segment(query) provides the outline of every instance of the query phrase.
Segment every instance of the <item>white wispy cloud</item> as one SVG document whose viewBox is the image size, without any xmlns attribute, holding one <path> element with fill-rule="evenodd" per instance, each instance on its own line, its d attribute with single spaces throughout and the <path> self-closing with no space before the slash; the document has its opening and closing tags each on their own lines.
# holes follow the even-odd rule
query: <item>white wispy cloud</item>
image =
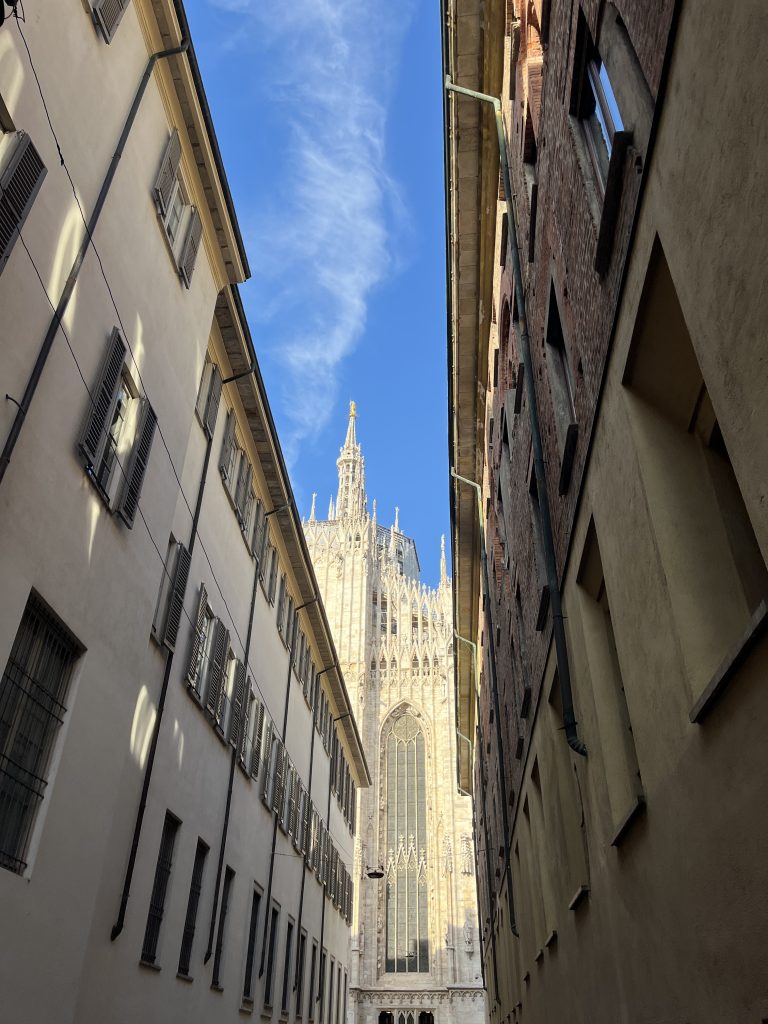
<svg viewBox="0 0 768 1024">
<path fill-rule="evenodd" d="M 260 303 L 258 314 L 271 341 L 271 355 L 285 370 L 280 416 L 289 428 L 281 437 L 290 464 L 302 442 L 324 428 L 337 397 L 339 367 L 363 336 L 370 293 L 398 265 L 397 236 L 406 229 L 403 204 L 396 183 L 387 175 L 385 153 L 387 106 L 401 40 L 417 0 L 211 0 L 215 5 L 246 19 L 269 66 L 269 101 L 279 105 L 288 124 L 287 153 L 275 155 L 288 170 L 266 210 L 260 208 L 248 247 Z"/>
</svg>

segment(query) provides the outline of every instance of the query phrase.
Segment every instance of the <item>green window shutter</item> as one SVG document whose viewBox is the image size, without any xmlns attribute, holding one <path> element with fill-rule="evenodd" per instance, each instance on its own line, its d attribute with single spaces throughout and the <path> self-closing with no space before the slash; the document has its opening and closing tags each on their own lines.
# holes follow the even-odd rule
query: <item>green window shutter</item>
<svg viewBox="0 0 768 1024">
<path fill-rule="evenodd" d="M 245 666 L 239 659 L 235 664 L 233 685 L 232 712 L 230 724 L 229 740 L 234 748 L 241 750 L 241 731 L 243 723 L 246 694 L 246 671 Z"/>
<path fill-rule="evenodd" d="M 109 340 L 106 353 L 96 382 L 91 391 L 92 398 L 79 439 L 78 448 L 85 461 L 86 467 L 90 469 L 99 462 L 104 448 L 116 395 L 124 364 L 127 348 L 119 330 L 114 328 Z"/>
<path fill-rule="evenodd" d="M 264 730 L 264 704 L 260 701 L 256 700 L 254 713 L 253 743 L 251 757 L 250 773 L 253 780 L 258 778 L 261 765 L 262 745 L 262 738 Z"/>
<path fill-rule="evenodd" d="M 135 439 L 129 460 L 117 513 L 127 527 L 132 528 L 137 510 L 143 482 L 147 467 L 156 425 L 156 416 L 149 402 L 145 399 L 142 405 Z"/>
<path fill-rule="evenodd" d="M 159 171 L 154 185 L 153 192 L 160 213 L 165 217 L 172 197 L 181 157 L 181 144 L 178 131 L 174 129 L 169 139 L 161 161 Z M 107 0 L 107 2 L 114 2 L 114 0 Z"/>
<path fill-rule="evenodd" d="M 211 662 L 208 675 L 208 689 L 206 703 L 207 708 L 218 724 L 220 719 L 222 700 L 224 689 L 224 678 L 226 666 L 226 658 L 229 647 L 229 633 L 219 618 L 214 623 L 214 631 L 211 649 Z"/>
<path fill-rule="evenodd" d="M 228 478 L 231 455 L 234 442 L 235 420 L 234 411 L 230 409 L 227 414 L 224 436 L 220 458 L 219 467 L 222 478 L 228 485 L 231 489 L 232 485 Z"/>
<path fill-rule="evenodd" d="M 6 264 L 16 240 L 47 172 L 42 160 L 27 134 L 23 132 L 16 132 L 16 141 L 8 161 L 0 175 L 0 274 Z"/>
<path fill-rule="evenodd" d="M 201 663 L 204 651 L 206 614 L 207 610 L 207 592 L 204 584 L 201 584 L 200 593 L 194 627 L 187 676 L 187 681 L 199 691 L 199 683 L 201 671 Z"/>
<path fill-rule="evenodd" d="M 167 612 L 160 641 L 169 651 L 174 651 L 180 625 L 183 606 L 191 562 L 191 557 L 185 546 L 179 542 L 177 546 L 176 560 L 170 588 Z"/>
<path fill-rule="evenodd" d="M 94 21 L 101 31 L 106 42 L 110 43 L 127 8 L 131 0 L 92 0 L 92 14 Z"/>
<path fill-rule="evenodd" d="M 222 389 L 222 378 L 217 366 L 213 367 L 203 418 L 204 427 L 209 438 L 212 438 L 214 434 L 220 400 Z"/>
<path fill-rule="evenodd" d="M 187 288 L 190 288 L 202 234 L 202 224 L 200 216 L 196 208 L 192 208 L 190 220 L 179 263 L 179 272 Z"/>
</svg>

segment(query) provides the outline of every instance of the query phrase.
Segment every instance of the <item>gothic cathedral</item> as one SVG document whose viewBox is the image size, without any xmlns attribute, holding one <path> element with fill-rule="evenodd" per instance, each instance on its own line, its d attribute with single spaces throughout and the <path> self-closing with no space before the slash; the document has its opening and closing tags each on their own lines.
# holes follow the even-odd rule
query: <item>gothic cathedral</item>
<svg viewBox="0 0 768 1024">
<path fill-rule="evenodd" d="M 358 795 L 349 1024 L 481 1024 L 486 1019 L 478 935 L 471 800 L 457 791 L 451 588 L 442 548 L 440 585 L 434 590 L 419 582 L 419 563 L 414 541 L 400 532 L 397 509 L 392 527 L 378 524 L 375 501 L 369 515 L 364 476 L 364 461 L 356 436 L 356 408 L 351 402 L 347 434 L 337 462 L 339 481 L 336 503 L 331 499 L 327 520 L 317 519 L 314 496 L 310 518 L 303 526 L 356 715 L 374 783 Z"/>
</svg>

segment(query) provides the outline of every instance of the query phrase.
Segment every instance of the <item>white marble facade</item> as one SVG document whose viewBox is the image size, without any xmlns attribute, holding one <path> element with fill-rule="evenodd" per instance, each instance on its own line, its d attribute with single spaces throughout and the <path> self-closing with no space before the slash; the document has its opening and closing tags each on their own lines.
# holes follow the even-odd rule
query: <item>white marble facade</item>
<svg viewBox="0 0 768 1024">
<path fill-rule="evenodd" d="M 361 449 L 356 437 L 356 407 L 351 403 L 347 434 L 338 460 L 339 486 L 325 521 L 317 518 L 314 498 L 305 533 L 373 778 L 372 787 L 358 793 L 350 998 L 347 1024 L 377 1024 L 387 1012 L 395 1024 L 417 1024 L 421 1022 L 479 1024 L 486 1019 L 478 934 L 471 798 L 459 794 L 456 783 L 456 759 L 451 588 L 442 551 L 440 584 L 434 590 L 419 582 L 419 564 L 414 541 L 400 531 L 398 509 L 391 527 L 378 524 L 375 500 L 369 514 Z M 386 744 L 416 736 L 425 779 L 414 796 L 411 781 L 418 768 L 415 753 L 404 758 L 410 776 L 397 787 L 387 786 L 387 776 L 398 777 L 394 753 L 388 762 Z M 405 900 L 407 887 L 411 909 L 405 932 L 397 898 Z M 405 829 L 394 804 L 406 799 L 410 811 Z M 369 879 L 366 871 L 377 867 L 385 872 L 382 881 Z"/>
</svg>

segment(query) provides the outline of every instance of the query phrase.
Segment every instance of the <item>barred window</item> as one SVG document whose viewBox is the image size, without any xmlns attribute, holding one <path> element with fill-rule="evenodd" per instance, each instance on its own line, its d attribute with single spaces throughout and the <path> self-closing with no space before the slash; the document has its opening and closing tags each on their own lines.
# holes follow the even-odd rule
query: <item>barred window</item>
<svg viewBox="0 0 768 1024">
<path fill-rule="evenodd" d="M 385 726 L 382 737 L 387 798 L 384 819 L 386 854 L 386 971 L 397 973 L 424 973 L 429 971 L 426 778 L 425 738 L 417 718 L 408 711 L 400 710 L 391 716 Z"/>
<path fill-rule="evenodd" d="M 55 739 L 66 709 L 65 705 L 73 664 L 84 649 L 37 595 L 33 593 L 28 600 L 0 685 L 0 866 L 20 874 L 24 873 L 31 834 L 37 810 L 43 799 Z"/>
</svg>

